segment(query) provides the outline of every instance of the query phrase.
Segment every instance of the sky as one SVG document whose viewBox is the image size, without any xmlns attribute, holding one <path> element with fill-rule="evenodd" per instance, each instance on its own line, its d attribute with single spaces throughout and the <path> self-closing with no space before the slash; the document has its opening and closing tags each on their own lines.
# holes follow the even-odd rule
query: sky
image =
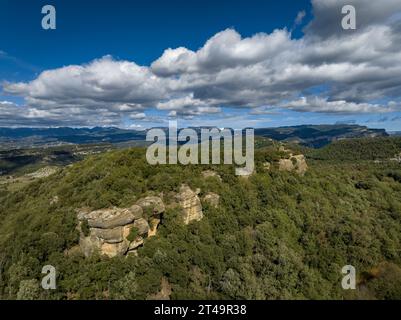
<svg viewBox="0 0 401 320">
<path fill-rule="evenodd" d="M 352 123 L 401 132 L 401 0 L 370 1 L 366 0 L 299 0 L 295 1 L 239 0 L 108 1 L 74 0 L 64 1 L 0 0 L 0 127 L 111 126 L 138 129 L 167 125 L 169 120 L 178 120 L 179 127 L 201 125 L 238 128 L 255 127 L 274 127 L 287 125 Z M 44 15 L 40 12 L 45 4 L 52 4 L 56 10 L 56 30 L 44 30 L 40 24 Z M 356 30 L 345 30 L 340 26 L 344 15 L 340 11 L 345 4 L 354 5 L 356 12 Z"/>
</svg>

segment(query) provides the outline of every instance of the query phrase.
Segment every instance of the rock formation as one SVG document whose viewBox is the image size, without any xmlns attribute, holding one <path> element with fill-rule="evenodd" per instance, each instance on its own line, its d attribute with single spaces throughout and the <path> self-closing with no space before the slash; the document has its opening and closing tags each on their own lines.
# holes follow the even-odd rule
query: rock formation
<svg viewBox="0 0 401 320">
<path fill-rule="evenodd" d="M 86 210 L 80 210 L 78 214 L 80 237 L 80 247 L 85 256 L 89 256 L 96 252 L 112 257 L 133 252 L 144 243 L 144 239 L 150 236 L 154 236 L 162 214 L 165 210 L 164 204 L 161 198 L 157 197 L 146 197 L 137 201 L 137 203 L 129 208 L 115 208 L 92 211 Z M 145 216 L 149 217 L 150 225 L 148 221 Z"/>
<path fill-rule="evenodd" d="M 85 256 L 89 256 L 97 252 L 97 253 L 111 257 L 119 256 L 127 254 L 137 254 L 137 250 L 140 246 L 144 245 L 145 239 L 156 235 L 158 227 L 162 220 L 165 209 L 165 205 L 162 199 L 156 196 L 149 196 L 139 199 L 135 204 L 128 208 L 111 208 L 92 211 L 88 208 L 78 210 L 77 215 L 79 223 L 78 228 L 80 235 L 79 247 Z M 179 193 L 174 195 L 178 205 L 183 209 L 183 223 L 188 224 L 192 221 L 200 221 L 203 217 L 202 206 L 199 197 L 200 189 L 193 190 L 188 186 L 183 184 L 180 189 Z M 209 193 L 204 196 L 204 201 L 209 203 L 214 206 L 217 206 L 219 202 L 219 195 L 213 193 Z"/>
<path fill-rule="evenodd" d="M 152 217 L 149 222 L 149 228 L 148 237 L 152 237 L 156 235 L 157 231 L 157 229 L 161 221 L 161 219 L 160 218 L 156 218 Z"/>
<path fill-rule="evenodd" d="M 160 197 L 152 196 L 147 196 L 149 197 L 142 198 L 137 201 L 137 205 L 141 206 L 146 214 L 150 217 L 149 220 L 149 225 L 148 238 L 156 235 L 158 227 L 161 221 L 163 213 L 165 212 L 165 206 L 163 201 Z"/>
<path fill-rule="evenodd" d="M 203 178 L 216 177 L 221 183 L 222 179 L 221 176 L 216 173 L 215 171 L 210 170 L 206 170 L 202 172 L 202 173 Z"/>
<path fill-rule="evenodd" d="M 145 212 L 150 210 L 153 215 L 158 215 L 164 212 L 165 210 L 165 206 L 162 199 L 160 197 L 154 196 L 147 196 L 149 197 L 142 198 L 138 200 L 136 204 L 140 206 Z"/>
<path fill-rule="evenodd" d="M 216 208 L 219 205 L 220 197 L 218 194 L 212 192 L 208 192 L 203 198 L 203 201 L 207 203 Z"/>
<path fill-rule="evenodd" d="M 308 167 L 305 159 L 304 155 L 295 155 L 295 156 L 291 154 L 289 159 L 280 159 L 279 162 L 279 170 L 282 171 L 294 171 L 300 175 L 303 176 L 307 170 Z"/>
<path fill-rule="evenodd" d="M 241 177 L 247 179 L 252 175 L 256 173 L 256 169 L 254 168 L 252 171 L 246 168 L 236 168 L 238 169 L 238 173 L 237 173 L 239 177 Z"/>
<path fill-rule="evenodd" d="M 178 203 L 183 209 L 183 219 L 185 224 L 189 224 L 192 221 L 200 221 L 203 217 L 201 202 L 198 196 L 200 190 L 193 191 L 188 185 L 182 184 L 179 192 L 176 196 Z"/>
</svg>

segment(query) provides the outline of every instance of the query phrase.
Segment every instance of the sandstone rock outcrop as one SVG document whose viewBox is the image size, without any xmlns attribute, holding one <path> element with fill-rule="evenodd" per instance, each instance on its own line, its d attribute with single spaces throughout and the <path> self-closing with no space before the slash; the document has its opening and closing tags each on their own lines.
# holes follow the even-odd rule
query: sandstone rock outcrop
<svg viewBox="0 0 401 320">
<path fill-rule="evenodd" d="M 148 237 L 152 237 L 156 235 L 157 231 L 157 229 L 161 221 L 161 219 L 159 218 L 152 217 L 149 222 L 149 227 Z"/>
<path fill-rule="evenodd" d="M 142 237 L 138 237 L 133 241 L 131 242 L 129 246 L 129 250 L 133 250 L 138 248 L 139 246 L 143 245 L 144 241 Z"/>
<path fill-rule="evenodd" d="M 183 209 L 183 219 L 185 224 L 189 224 L 192 221 L 198 221 L 202 219 L 203 215 L 201 202 L 198 196 L 200 190 L 193 191 L 188 185 L 182 184 L 179 192 L 176 196 L 178 203 Z"/>
<path fill-rule="evenodd" d="M 157 215 L 163 213 L 165 210 L 165 206 L 162 199 L 160 197 L 154 196 L 147 196 L 149 197 L 142 198 L 138 200 L 136 204 L 140 206 L 144 211 L 151 210 L 153 215 Z"/>
<path fill-rule="evenodd" d="M 90 227 L 94 228 L 107 229 L 111 229 L 116 227 L 123 226 L 127 225 L 131 223 L 136 219 L 142 218 L 142 208 L 138 206 L 133 206 L 133 207 L 125 209 L 114 208 L 110 209 L 106 209 L 98 210 L 87 213 L 79 214 L 77 219 L 81 220 L 86 219 Z"/>
<path fill-rule="evenodd" d="M 146 239 L 151 231 L 153 237 L 156 233 L 156 229 L 160 222 L 160 218 L 165 209 L 162 199 L 158 197 L 147 197 L 141 199 L 134 205 L 128 208 L 114 208 L 91 211 L 87 209 L 80 210 L 77 215 L 79 222 L 78 228 L 80 232 L 80 247 L 85 256 L 89 256 L 97 252 L 111 257 L 131 253 L 139 247 L 143 245 L 145 237 Z M 150 210 L 150 226 L 148 221 L 145 217 L 144 210 Z"/>
<path fill-rule="evenodd" d="M 216 173 L 215 171 L 210 170 L 206 170 L 202 172 L 202 176 L 203 178 L 216 177 L 219 181 L 223 181 L 222 180 L 221 176 Z"/>
<path fill-rule="evenodd" d="M 208 192 L 203 198 L 203 201 L 207 203 L 216 208 L 219 205 L 220 197 L 218 194 L 212 192 Z"/>
<path fill-rule="evenodd" d="M 111 208 L 91 211 L 89 208 L 84 208 L 77 211 L 77 215 L 79 223 L 78 228 L 80 232 L 80 238 L 79 247 L 86 257 L 96 253 L 106 255 L 112 257 L 128 254 L 132 254 L 137 255 L 137 249 L 144 245 L 145 239 L 156 235 L 158 227 L 162 220 L 165 209 L 165 205 L 161 197 L 153 196 L 150 196 L 139 199 L 135 204 L 128 208 Z M 192 190 L 188 185 L 182 184 L 178 194 L 173 194 L 176 200 L 176 204 L 182 208 L 183 214 L 183 221 L 186 225 L 193 221 L 198 221 L 203 218 L 203 214 L 201 202 L 199 198 L 200 189 Z M 203 200 L 209 203 L 213 206 L 218 206 L 220 195 L 210 192 L 204 196 Z"/>
<path fill-rule="evenodd" d="M 237 169 L 236 173 L 238 176 L 239 177 L 246 179 L 247 179 L 252 176 L 252 175 L 256 173 L 256 169 L 250 170 L 246 168 L 237 168 L 236 171 Z"/>
<path fill-rule="evenodd" d="M 78 213 L 79 229 L 81 233 L 80 242 L 80 246 L 85 256 L 89 256 L 96 252 L 112 257 L 125 254 L 129 248 L 130 242 L 126 237 L 127 237 L 134 226 L 135 219 L 141 217 L 142 213 L 142 209 L 139 207 L 134 207 L 133 210 L 116 208 L 99 210 L 88 212 L 82 211 Z M 85 232 L 83 224 L 87 224 L 89 231 Z"/>
<path fill-rule="evenodd" d="M 148 214 L 151 217 L 148 219 L 149 229 L 147 233 L 149 238 L 156 235 L 158 227 L 162 219 L 162 215 L 165 211 L 165 205 L 163 201 L 160 197 L 154 196 L 147 196 L 149 197 L 142 198 L 137 201 L 137 204 L 143 208 L 144 212 Z"/>
<path fill-rule="evenodd" d="M 279 170 L 282 171 L 294 171 L 300 175 L 303 176 L 307 170 L 308 167 L 305 159 L 304 155 L 290 155 L 290 159 L 280 159 L 279 162 Z"/>
<path fill-rule="evenodd" d="M 148 234 L 149 229 L 149 225 L 146 219 L 141 218 L 139 219 L 134 221 L 134 227 L 136 228 L 139 235 L 144 236 Z"/>
</svg>

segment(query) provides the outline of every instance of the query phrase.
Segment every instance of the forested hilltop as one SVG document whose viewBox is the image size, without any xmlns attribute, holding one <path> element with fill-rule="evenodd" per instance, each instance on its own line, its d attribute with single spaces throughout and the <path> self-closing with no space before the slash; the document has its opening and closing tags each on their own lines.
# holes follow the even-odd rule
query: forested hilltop
<svg viewBox="0 0 401 320">
<path fill-rule="evenodd" d="M 5 299 L 296 299 L 401 299 L 401 165 L 397 157 L 401 151 L 399 138 L 371 138 L 362 140 L 339 141 L 319 150 L 297 148 L 273 142 L 261 143 L 255 153 L 256 171 L 247 178 L 234 175 L 234 166 L 222 165 L 216 166 L 148 165 L 143 148 L 115 150 L 92 156 L 59 170 L 48 177 L 37 179 L 19 189 L 0 188 L 0 298 Z M 130 216 L 134 211 L 142 214 L 129 221 L 133 224 L 142 219 L 125 237 L 129 247 L 119 252 L 110 251 L 110 243 L 101 243 L 103 251 L 87 253 L 82 250 L 82 240 L 88 240 L 93 231 L 108 230 L 101 237 L 111 239 L 109 229 L 103 229 L 100 218 L 112 211 Z M 341 286 L 341 268 L 346 265 L 354 265 L 357 271 L 357 290 L 343 290 Z M 40 286 L 43 265 L 53 265 L 57 271 L 57 290 L 43 290 Z M 163 209 L 148 206 L 152 199 L 162 199 Z M 183 210 L 177 203 L 188 209 L 187 220 L 183 220 Z M 131 246 L 136 240 L 138 247 Z"/>
<path fill-rule="evenodd" d="M 394 162 L 400 157 L 401 151 L 401 137 L 378 137 L 373 139 L 369 138 L 347 139 L 336 141 L 320 149 L 310 149 L 306 152 L 310 158 L 321 160 L 348 161 L 370 160 L 374 160 L 377 162 L 383 160 L 393 159 Z"/>
</svg>

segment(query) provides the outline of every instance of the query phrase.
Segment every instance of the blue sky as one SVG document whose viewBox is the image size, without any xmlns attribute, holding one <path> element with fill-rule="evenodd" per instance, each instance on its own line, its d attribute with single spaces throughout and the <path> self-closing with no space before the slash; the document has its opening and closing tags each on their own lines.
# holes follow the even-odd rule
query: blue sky
<svg viewBox="0 0 401 320">
<path fill-rule="evenodd" d="M 355 123 L 392 130 L 401 130 L 401 114 L 398 107 L 400 97 L 395 93 L 397 86 L 393 84 L 384 91 L 381 79 L 373 79 L 377 86 L 366 89 L 368 93 L 377 90 L 376 94 L 368 94 L 362 90 L 364 81 L 372 83 L 372 79 L 361 79 L 361 85 L 355 79 L 360 76 L 359 66 L 371 64 L 372 70 L 380 66 L 383 59 L 373 56 L 351 58 L 349 64 L 346 57 L 335 58 L 319 55 L 327 39 L 334 38 L 329 44 L 334 46 L 349 41 L 350 34 L 334 35 L 336 25 L 327 30 L 320 25 L 322 19 L 331 23 L 324 15 L 338 16 L 337 6 L 327 13 L 319 4 L 320 0 L 313 4 L 309 1 L 264 1 L 260 0 L 234 1 L 190 1 L 186 0 L 162 1 L 43 1 L 1 0 L 0 5 L 0 79 L 3 89 L 0 93 L 0 126 L 116 125 L 136 128 L 158 126 L 172 117 L 177 117 L 182 125 L 211 125 L 241 127 L 251 126 L 255 127 L 345 122 Z M 126 81 L 108 83 L 102 91 L 110 90 L 110 96 L 94 97 L 94 92 L 82 92 L 66 85 L 74 79 L 61 68 L 78 65 L 90 70 L 90 76 L 82 76 L 82 88 L 87 85 L 94 69 L 107 68 L 130 68 L 130 63 L 146 68 L 144 77 L 145 89 L 136 85 L 135 81 L 124 89 Z M 185 69 L 167 71 L 164 60 L 154 68 L 152 64 L 159 59 L 168 48 L 185 48 L 185 55 L 198 52 L 212 38 L 221 33 L 221 40 L 205 54 L 199 53 L 198 62 L 184 61 Z M 385 2 L 382 15 L 370 17 L 374 10 L 361 9 L 363 22 L 370 21 L 352 36 L 375 31 L 382 27 L 395 28 L 382 17 L 395 11 L 390 3 L 387 10 Z M 303 85 L 300 71 L 315 68 L 317 64 L 328 73 L 348 65 L 356 74 L 352 79 L 344 78 L 350 89 L 346 89 L 336 71 L 330 76 L 319 78 L 319 70 L 311 70 L 315 75 L 312 80 L 307 73 Z M 57 30 L 43 30 L 41 26 L 41 7 L 46 4 L 53 4 L 57 11 Z M 153 85 L 146 82 L 155 73 L 164 89 L 154 97 L 142 92 Z M 304 45 L 314 48 L 301 62 L 290 55 Z M 253 60 L 256 54 L 247 45 L 248 38 L 253 47 L 265 43 L 259 60 Z M 295 62 L 279 68 L 270 62 L 288 59 Z M 294 69 L 295 74 L 286 81 L 272 82 Z M 59 69 L 49 83 L 41 73 Z M 264 86 L 258 84 L 265 74 L 272 77 Z M 26 115 L 12 120 L 13 109 Z M 249 53 L 240 53 L 240 57 L 235 56 L 241 48 L 248 48 Z M 217 80 L 231 74 L 233 80 Z M 102 83 L 103 70 L 95 81 Z M 204 80 L 210 84 L 201 87 L 197 84 Z M 276 30 L 280 30 L 278 37 L 270 37 Z M 283 48 L 276 52 L 271 52 L 276 45 Z M 227 55 L 227 66 L 225 59 L 220 56 L 221 52 Z M 308 61 L 313 54 L 317 54 L 316 60 Z M 389 77 L 397 78 L 399 74 L 389 73 Z M 253 79 L 255 70 L 263 70 Z M 251 79 L 245 84 L 247 71 Z M 119 93 L 127 98 L 117 99 Z M 93 61 L 101 61 L 92 68 Z M 263 32 L 262 38 L 254 36 Z M 240 82 L 233 81 L 244 76 Z M 372 74 L 369 68 L 365 75 Z M 179 78 L 180 84 L 173 83 Z"/>
<path fill-rule="evenodd" d="M 310 8 L 309 1 L 293 1 L 289 0 L 279 1 L 254 0 L 246 1 L 205 0 L 139 1 L 116 0 L 110 1 L 79 1 L 75 0 L 61 1 L 51 1 L 1 0 L 0 27 L 1 50 L 7 53 L 13 59 L 2 59 L 0 75 L 2 79 L 25 80 L 33 80 L 38 72 L 71 64 L 81 64 L 106 55 L 122 59 L 132 60 L 141 65 L 148 65 L 159 57 L 165 49 L 183 46 L 195 50 L 202 46 L 206 40 L 218 32 L 233 27 L 244 36 L 250 36 L 258 32 L 270 32 L 277 28 L 285 26 L 291 27 L 298 12 Z M 41 7 L 47 4 L 53 4 L 57 12 L 57 29 L 52 32 L 41 29 Z M 299 35 L 302 31 L 298 28 L 294 35 Z"/>
</svg>

